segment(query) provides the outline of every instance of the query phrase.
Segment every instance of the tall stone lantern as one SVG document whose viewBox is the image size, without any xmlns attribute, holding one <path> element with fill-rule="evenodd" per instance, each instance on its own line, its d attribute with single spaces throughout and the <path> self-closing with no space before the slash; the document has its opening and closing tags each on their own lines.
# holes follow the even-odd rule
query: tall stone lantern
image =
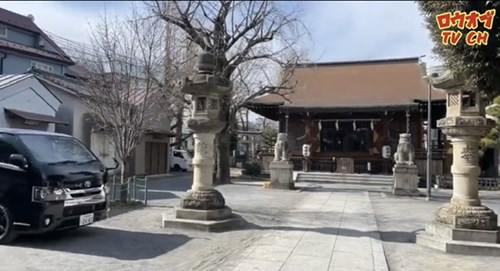
<svg viewBox="0 0 500 271">
<path fill-rule="evenodd" d="M 181 92 L 192 95 L 192 117 L 187 121 L 187 125 L 194 134 L 193 181 L 192 187 L 181 200 L 180 208 L 175 208 L 175 218 L 171 219 L 165 214 L 163 218 L 163 226 L 186 227 L 207 230 L 214 230 L 225 226 L 233 220 L 231 209 L 225 205 L 225 200 L 222 194 L 213 187 L 213 173 L 215 160 L 214 144 L 215 137 L 223 128 L 225 124 L 221 117 L 222 97 L 230 93 L 232 86 L 231 82 L 218 77 L 214 75 L 216 60 L 211 53 L 202 53 L 199 57 L 199 61 L 196 75 L 191 79 L 186 78 L 182 86 Z"/>
<path fill-rule="evenodd" d="M 426 232 L 420 234 L 416 237 L 418 243 L 452 253 L 492 255 L 500 255 L 499 232 L 497 221 L 497 215 L 489 208 L 481 204 L 478 191 L 478 178 L 480 174 L 480 168 L 478 162 L 480 138 L 493 127 L 493 121 L 484 117 L 485 111 L 481 94 L 477 92 L 467 92 L 464 85 L 464 80 L 447 70 L 441 76 L 433 79 L 433 87 L 445 90 L 447 98 L 446 104 L 447 108 L 446 117 L 437 121 L 437 125 L 450 140 L 453 148 L 453 163 L 451 167 L 451 172 L 453 176 L 453 195 L 450 202 L 438 209 L 433 222 L 426 227 Z"/>
</svg>

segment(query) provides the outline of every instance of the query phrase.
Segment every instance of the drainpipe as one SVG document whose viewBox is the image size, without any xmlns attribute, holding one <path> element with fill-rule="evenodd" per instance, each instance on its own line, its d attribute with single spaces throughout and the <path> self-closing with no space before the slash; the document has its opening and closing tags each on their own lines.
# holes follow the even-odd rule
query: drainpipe
<svg viewBox="0 0 500 271">
<path fill-rule="evenodd" d="M 3 52 L 0 52 L 4 55 L 0 58 L 0 74 L 3 74 L 3 69 L 4 59 L 8 58 L 7 57 L 7 54 Z"/>
</svg>

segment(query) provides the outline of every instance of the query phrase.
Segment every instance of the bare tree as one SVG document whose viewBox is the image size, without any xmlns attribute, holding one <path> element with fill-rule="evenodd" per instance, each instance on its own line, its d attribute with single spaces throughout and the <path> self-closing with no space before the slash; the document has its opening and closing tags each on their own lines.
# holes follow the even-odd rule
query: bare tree
<svg viewBox="0 0 500 271">
<path fill-rule="evenodd" d="M 288 12 L 281 8 L 279 2 L 269 1 L 224 1 L 172 1 L 176 12 L 168 12 L 161 1 L 145 1 L 155 16 L 170 24 L 177 26 L 185 32 L 190 40 L 203 50 L 213 53 L 217 59 L 215 73 L 225 79 L 233 80 L 234 88 L 231 95 L 227 97 L 223 107 L 223 115 L 226 126 L 217 137 L 217 170 L 218 183 L 228 183 L 230 179 L 229 168 L 231 131 L 235 129 L 236 114 L 246 101 L 260 95 L 270 92 L 277 92 L 283 88 L 290 77 L 283 74 L 277 77 L 276 68 L 287 67 L 286 71 L 293 71 L 293 66 L 301 59 L 300 44 L 301 38 L 308 32 L 299 19 L 298 8 Z"/>
<path fill-rule="evenodd" d="M 120 180 L 123 185 L 129 160 L 138 145 L 149 131 L 160 129 L 165 123 L 169 96 L 163 90 L 166 74 L 164 63 L 165 55 L 165 42 L 162 22 L 154 19 L 143 19 L 138 9 L 132 9 L 132 13 L 127 20 L 110 19 L 107 14 L 103 15 L 102 20 L 92 27 L 92 44 L 93 54 L 86 59 L 81 60 L 87 69 L 84 83 L 88 92 L 82 97 L 91 114 L 94 128 L 105 132 L 106 138 L 113 147 L 120 162 Z M 122 189 L 121 200 L 126 201 L 127 196 L 126 191 Z"/>
<path fill-rule="evenodd" d="M 277 124 L 276 122 L 263 117 L 258 117 L 257 119 L 256 117 L 256 122 L 257 126 L 260 131 L 263 131 L 269 128 L 270 129 L 278 130 Z"/>
</svg>

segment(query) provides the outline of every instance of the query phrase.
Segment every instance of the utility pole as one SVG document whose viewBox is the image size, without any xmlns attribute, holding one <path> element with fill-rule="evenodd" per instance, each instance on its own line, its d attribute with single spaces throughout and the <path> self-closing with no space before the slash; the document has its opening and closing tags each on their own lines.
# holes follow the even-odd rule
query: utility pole
<svg viewBox="0 0 500 271">
<path fill-rule="evenodd" d="M 427 114 L 427 162 L 426 171 L 427 191 L 426 200 L 429 201 L 431 196 L 431 162 L 432 156 L 431 135 L 431 102 L 432 96 L 431 92 L 432 88 L 431 78 L 430 76 L 426 76 L 428 81 L 428 93 Z"/>
<path fill-rule="evenodd" d="M 432 143 L 431 139 L 432 123 L 431 119 L 432 111 L 432 105 L 431 107 L 432 101 L 432 78 L 438 77 L 438 74 L 436 73 L 429 74 L 427 71 L 427 67 L 425 62 L 419 62 L 420 66 L 423 74 L 424 74 L 423 78 L 427 81 L 428 85 L 427 113 L 427 145 L 426 151 L 427 155 L 426 166 L 426 189 L 427 191 L 426 196 L 426 200 L 429 201 L 431 197 L 431 187 L 432 183 L 431 182 L 432 176 L 431 171 L 432 163 Z M 424 55 L 420 57 L 426 57 Z"/>
</svg>

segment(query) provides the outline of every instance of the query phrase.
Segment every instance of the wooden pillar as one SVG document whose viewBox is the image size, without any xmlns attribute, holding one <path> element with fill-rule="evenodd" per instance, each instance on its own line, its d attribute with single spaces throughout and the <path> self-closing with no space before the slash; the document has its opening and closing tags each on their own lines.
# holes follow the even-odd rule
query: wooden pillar
<svg viewBox="0 0 500 271">
<path fill-rule="evenodd" d="M 307 113 L 309 114 L 304 115 L 302 119 L 304 123 L 304 125 L 305 143 L 311 145 L 310 150 L 312 157 L 315 153 L 320 152 L 319 128 L 311 113 Z"/>
</svg>

